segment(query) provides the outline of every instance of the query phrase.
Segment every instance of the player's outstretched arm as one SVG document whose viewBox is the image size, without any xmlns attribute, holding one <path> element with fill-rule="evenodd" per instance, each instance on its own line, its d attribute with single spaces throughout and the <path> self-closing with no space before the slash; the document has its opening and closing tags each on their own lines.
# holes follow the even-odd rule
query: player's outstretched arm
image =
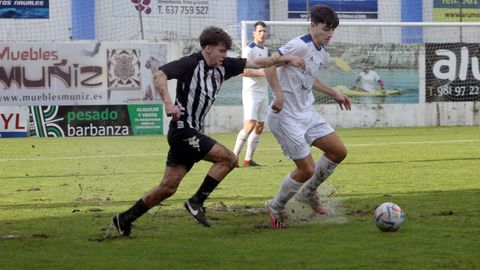
<svg viewBox="0 0 480 270">
<path fill-rule="evenodd" d="M 253 77 L 251 78 L 260 77 L 264 77 L 265 75 L 263 69 L 245 69 L 243 73 L 242 74 L 243 77 Z"/>
<path fill-rule="evenodd" d="M 174 120 L 178 120 L 180 116 L 180 111 L 174 104 L 169 94 L 168 88 L 167 81 L 168 80 L 166 74 L 161 70 L 160 70 L 156 72 L 154 76 L 155 80 L 155 86 L 164 104 L 165 108 L 166 115 L 170 117 L 173 117 Z"/>
<path fill-rule="evenodd" d="M 339 104 L 341 109 L 350 110 L 351 110 L 351 103 L 348 97 L 347 96 L 337 92 L 329 86 L 321 81 L 317 79 L 314 81 L 313 88 L 315 90 L 324 93 L 330 96 Z"/>
<path fill-rule="evenodd" d="M 274 53 L 272 56 L 253 59 L 251 60 L 247 60 L 246 64 L 246 68 L 263 68 L 270 67 L 276 65 L 290 64 L 296 67 L 304 68 L 305 66 L 304 59 L 300 57 L 292 55 L 281 55 L 281 57 L 278 53 Z"/>
</svg>

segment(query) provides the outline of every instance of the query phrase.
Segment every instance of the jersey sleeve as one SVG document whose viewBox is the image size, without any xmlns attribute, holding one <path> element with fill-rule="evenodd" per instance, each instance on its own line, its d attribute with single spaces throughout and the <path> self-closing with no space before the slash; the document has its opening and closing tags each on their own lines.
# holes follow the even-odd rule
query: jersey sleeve
<svg viewBox="0 0 480 270">
<path fill-rule="evenodd" d="M 246 64 L 247 59 L 243 58 L 232 58 L 228 57 L 224 59 L 223 65 L 225 68 L 225 80 L 226 80 L 232 77 L 240 74 L 244 71 Z"/>
<path fill-rule="evenodd" d="M 252 49 L 248 46 L 246 46 L 242 51 L 242 58 L 250 59 L 251 57 L 251 53 Z"/>
<path fill-rule="evenodd" d="M 177 60 L 168 63 L 160 67 L 159 69 L 163 71 L 166 75 L 168 80 L 173 79 L 179 79 L 183 77 L 184 77 L 185 71 L 191 70 L 192 65 L 194 66 L 195 64 L 191 57 L 186 56 L 188 57 L 183 57 Z"/>
<path fill-rule="evenodd" d="M 282 55 L 294 55 L 302 57 L 304 57 L 306 53 L 306 48 L 305 43 L 299 42 L 299 40 L 297 39 L 292 39 L 287 43 L 281 46 L 278 50 L 278 52 Z"/>
</svg>

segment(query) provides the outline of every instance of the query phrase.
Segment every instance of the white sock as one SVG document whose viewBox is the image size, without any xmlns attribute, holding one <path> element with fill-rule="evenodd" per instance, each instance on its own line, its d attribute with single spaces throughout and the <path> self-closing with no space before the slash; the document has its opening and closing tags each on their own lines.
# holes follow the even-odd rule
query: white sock
<svg viewBox="0 0 480 270">
<path fill-rule="evenodd" d="M 298 191 L 301 187 L 303 183 L 297 181 L 291 178 L 291 174 L 289 173 L 285 178 L 281 185 L 280 189 L 272 201 L 272 206 L 279 210 L 284 208 L 286 204 Z"/>
<path fill-rule="evenodd" d="M 337 166 L 337 164 L 331 161 L 324 156 L 326 155 L 322 155 L 317 161 L 315 167 L 314 173 L 312 177 L 306 182 L 301 191 L 304 197 L 309 197 L 313 196 L 316 191 L 321 184 L 332 174 Z"/>
<path fill-rule="evenodd" d="M 241 129 L 237 136 L 236 142 L 234 148 L 234 154 L 238 157 L 242 149 L 243 145 L 247 139 L 248 134 L 245 133 L 243 129 Z"/>
<path fill-rule="evenodd" d="M 245 160 L 252 160 L 254 152 L 255 152 L 257 145 L 259 141 L 260 134 L 258 134 L 254 132 L 252 132 L 248 137 L 246 154 L 245 156 Z"/>
</svg>

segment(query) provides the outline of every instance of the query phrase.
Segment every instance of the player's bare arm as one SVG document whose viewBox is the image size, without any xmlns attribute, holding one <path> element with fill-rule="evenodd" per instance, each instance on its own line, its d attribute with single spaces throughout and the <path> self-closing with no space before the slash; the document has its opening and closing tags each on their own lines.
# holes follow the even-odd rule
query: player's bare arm
<svg viewBox="0 0 480 270">
<path fill-rule="evenodd" d="M 167 83 L 167 79 L 168 81 L 166 74 L 162 71 L 160 70 L 155 73 L 154 77 L 155 81 L 155 86 L 164 104 L 165 108 L 166 115 L 170 117 L 173 117 L 174 120 L 178 120 L 180 116 L 180 111 L 177 106 L 175 106 L 169 94 Z"/>
<path fill-rule="evenodd" d="M 295 67 L 301 68 L 304 69 L 305 67 L 305 63 L 303 57 L 301 57 L 294 55 L 281 55 L 277 52 L 276 52 L 271 55 L 272 60 L 273 58 L 275 62 L 279 62 L 275 64 L 276 67 L 280 67 L 284 65 L 289 64 Z"/>
<path fill-rule="evenodd" d="M 347 96 L 337 92 L 329 86 L 321 81 L 317 79 L 314 81 L 313 88 L 315 90 L 324 93 L 330 96 L 339 104 L 341 109 L 350 110 L 351 110 L 351 103 L 348 97 Z"/>
<path fill-rule="evenodd" d="M 296 67 L 304 68 L 305 64 L 303 58 L 297 56 L 291 55 L 281 55 L 281 57 L 278 53 L 274 53 L 272 56 L 268 57 L 257 58 L 252 60 L 247 60 L 246 64 L 246 68 L 263 68 L 270 67 L 274 65 L 288 64 L 292 65 Z"/>
<path fill-rule="evenodd" d="M 275 96 L 271 106 L 272 110 L 276 113 L 279 113 L 283 108 L 284 102 L 284 98 L 283 93 L 281 89 L 280 83 L 279 83 L 276 71 L 276 66 L 272 66 L 264 69 L 265 76 L 272 89 L 275 94 Z"/>
<path fill-rule="evenodd" d="M 264 77 L 265 75 L 263 69 L 245 69 L 243 73 L 242 72 L 242 76 L 247 77 Z"/>
</svg>

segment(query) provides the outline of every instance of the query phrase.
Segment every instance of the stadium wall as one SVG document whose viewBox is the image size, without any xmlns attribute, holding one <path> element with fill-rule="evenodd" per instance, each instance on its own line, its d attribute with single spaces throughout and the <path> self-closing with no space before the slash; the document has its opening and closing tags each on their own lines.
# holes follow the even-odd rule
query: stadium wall
<svg viewBox="0 0 480 270">
<path fill-rule="evenodd" d="M 337 128 L 357 128 L 380 127 L 403 127 L 426 126 L 445 126 L 480 125 L 480 103 L 476 102 L 440 102 L 438 103 L 410 104 L 354 104 L 351 111 L 348 112 L 340 110 L 337 105 L 316 105 L 315 108 L 331 125 Z M 206 133 L 233 132 L 242 129 L 242 106 L 214 106 L 211 111 L 206 120 Z"/>
</svg>

